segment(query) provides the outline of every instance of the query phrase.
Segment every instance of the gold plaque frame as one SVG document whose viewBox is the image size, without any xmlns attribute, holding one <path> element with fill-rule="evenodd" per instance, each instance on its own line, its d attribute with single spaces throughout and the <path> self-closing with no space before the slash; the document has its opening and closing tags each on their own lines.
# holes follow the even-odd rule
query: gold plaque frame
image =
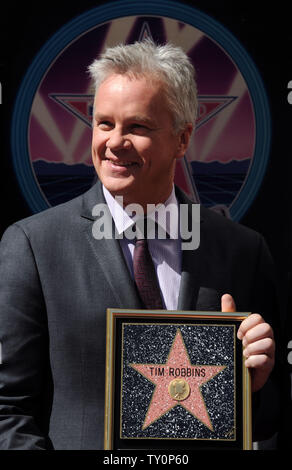
<svg viewBox="0 0 292 470">
<path fill-rule="evenodd" d="M 207 450 L 230 449 L 247 450 L 252 449 L 251 387 L 249 370 L 245 367 L 241 341 L 237 339 L 236 334 L 241 322 L 249 313 L 238 312 L 232 313 L 210 312 L 107 309 L 105 400 L 104 450 L 129 449 L 164 449 Z M 188 360 L 189 367 L 174 368 L 167 365 L 175 357 L 174 342 L 178 351 Z M 195 406 L 203 411 L 193 413 L 189 403 L 196 403 L 189 398 L 189 381 L 192 381 L 193 396 L 201 403 Z M 185 386 L 185 392 L 175 395 L 172 388 Z M 160 411 L 168 400 L 172 406 L 165 405 L 166 410 Z M 158 396 L 153 402 L 154 391 Z M 206 379 L 193 378 L 200 375 Z M 157 399 L 161 391 L 162 399 Z M 210 379 L 206 378 L 209 370 Z M 194 344 L 202 345 L 195 348 Z"/>
</svg>

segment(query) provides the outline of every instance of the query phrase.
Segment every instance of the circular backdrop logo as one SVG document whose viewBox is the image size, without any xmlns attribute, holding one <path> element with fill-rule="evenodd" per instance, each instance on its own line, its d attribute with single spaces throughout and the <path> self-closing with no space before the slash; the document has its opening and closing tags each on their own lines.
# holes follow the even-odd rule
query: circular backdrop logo
<svg viewBox="0 0 292 470">
<path fill-rule="evenodd" d="M 15 105 L 12 123 L 11 143 L 15 171 L 25 198 L 34 213 L 71 199 L 86 191 L 95 183 L 97 177 L 91 159 L 91 128 L 93 97 L 87 68 L 107 47 L 122 43 L 130 43 L 149 37 L 160 44 L 169 41 L 181 47 L 189 56 L 197 71 L 199 99 L 199 113 L 189 150 L 182 161 L 177 165 L 175 181 L 194 201 L 215 209 L 220 207 L 227 216 L 239 221 L 252 202 L 261 184 L 269 156 L 270 140 L 270 119 L 269 108 L 262 81 L 253 62 L 236 38 L 218 22 L 193 7 L 170 1 L 129 2 L 123 0 L 97 7 L 74 19 L 55 34 L 43 47 L 33 61 L 20 87 Z"/>
</svg>

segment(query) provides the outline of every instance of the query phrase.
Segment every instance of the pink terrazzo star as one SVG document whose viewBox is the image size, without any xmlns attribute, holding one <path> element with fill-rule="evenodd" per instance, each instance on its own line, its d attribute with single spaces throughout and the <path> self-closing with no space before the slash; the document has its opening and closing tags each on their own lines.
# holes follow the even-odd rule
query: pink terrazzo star
<svg viewBox="0 0 292 470">
<path fill-rule="evenodd" d="M 132 367 L 150 381 L 156 386 L 147 412 L 143 426 L 143 430 L 160 418 L 174 407 L 178 405 L 182 406 L 212 431 L 213 427 L 200 389 L 202 385 L 210 380 L 216 375 L 223 370 L 226 366 L 191 365 L 189 357 L 180 330 L 178 329 L 167 360 L 166 364 L 131 364 Z M 190 393 L 184 400 L 180 401 L 173 399 L 168 390 L 170 382 L 178 378 L 186 381 L 190 388 Z"/>
</svg>

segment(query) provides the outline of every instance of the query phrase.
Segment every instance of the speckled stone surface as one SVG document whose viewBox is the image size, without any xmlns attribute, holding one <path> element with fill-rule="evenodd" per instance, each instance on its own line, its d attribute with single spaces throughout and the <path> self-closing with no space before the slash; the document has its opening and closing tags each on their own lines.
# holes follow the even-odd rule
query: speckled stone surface
<svg viewBox="0 0 292 470">
<path fill-rule="evenodd" d="M 124 323 L 123 328 L 123 352 L 121 390 L 122 399 L 120 437 L 128 439 L 138 438 L 231 440 L 235 440 L 235 381 L 234 358 L 235 329 L 234 325 L 196 324 L 134 324 Z M 172 401 L 168 391 L 169 382 L 176 378 L 184 379 L 190 385 L 191 393 L 185 401 Z M 205 417 L 197 407 L 205 408 Z M 164 403 L 166 408 L 163 413 L 157 407 L 163 408 Z M 210 370 L 210 378 L 207 377 L 208 366 Z M 179 360 L 179 351 L 183 357 Z M 177 356 L 178 364 L 174 363 Z M 144 369 L 141 365 L 147 365 Z M 216 368 L 211 366 L 222 366 Z"/>
</svg>

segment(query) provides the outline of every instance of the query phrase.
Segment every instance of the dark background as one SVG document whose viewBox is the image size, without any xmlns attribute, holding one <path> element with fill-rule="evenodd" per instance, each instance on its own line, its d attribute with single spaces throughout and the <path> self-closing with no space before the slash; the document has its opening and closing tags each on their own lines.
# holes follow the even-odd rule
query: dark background
<svg viewBox="0 0 292 470">
<path fill-rule="evenodd" d="M 263 234 L 274 258 L 282 303 L 281 310 L 281 350 L 284 358 L 288 357 L 288 340 L 292 340 L 291 304 L 292 283 L 291 278 L 292 252 L 291 227 L 292 223 L 291 206 L 291 181 L 290 172 L 292 157 L 292 106 L 288 102 L 288 83 L 292 78 L 292 8 L 287 1 L 270 2 L 207 0 L 186 0 L 180 2 L 190 5 L 211 16 L 232 32 L 250 55 L 257 67 L 265 85 L 270 105 L 272 120 L 272 143 L 270 159 L 262 185 L 253 203 L 241 222 Z M 82 2 L 65 4 L 48 2 L 7 2 L 1 5 L 0 18 L 0 79 L 2 86 L 2 102 L 0 106 L 1 126 L 0 146 L 1 184 L 0 236 L 9 224 L 32 214 L 21 192 L 13 169 L 10 145 L 10 129 L 11 117 L 18 88 L 31 62 L 40 49 L 55 32 L 70 20 L 90 9 L 108 2 L 83 0 Z"/>
</svg>

